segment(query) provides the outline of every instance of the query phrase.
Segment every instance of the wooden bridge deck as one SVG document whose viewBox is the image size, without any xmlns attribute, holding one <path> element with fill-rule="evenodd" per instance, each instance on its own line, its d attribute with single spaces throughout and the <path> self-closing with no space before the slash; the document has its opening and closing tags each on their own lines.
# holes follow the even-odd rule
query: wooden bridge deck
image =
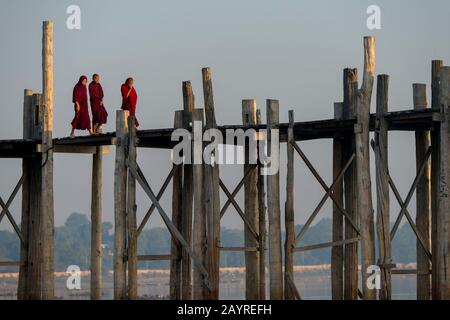
<svg viewBox="0 0 450 320">
<path fill-rule="evenodd" d="M 346 135 L 352 132 L 357 119 L 340 120 L 332 119 L 324 120 L 301 122 L 296 122 L 294 126 L 294 132 L 295 140 L 300 141 L 320 139 L 328 139 Z M 414 131 L 420 129 L 433 130 L 434 126 L 434 122 L 439 120 L 440 114 L 441 113 L 428 109 L 423 111 L 407 110 L 403 111 L 391 112 L 386 115 L 390 131 Z M 66 150 L 63 152 L 68 152 L 75 147 L 91 147 L 115 145 L 116 141 L 115 132 L 111 132 L 93 136 L 87 136 L 55 138 L 52 143 L 57 150 Z M 0 158 L 21 158 L 30 156 L 39 151 L 38 147 L 41 142 L 37 140 L 17 139 L 0 140 Z M 137 133 L 139 147 L 169 149 L 173 147 L 176 142 L 171 141 L 171 135 L 174 130 L 173 128 L 157 129 L 139 130 Z M 244 129 L 253 128 L 257 130 L 262 130 L 266 128 L 265 124 L 261 125 L 250 126 L 238 125 L 227 125 L 219 126 L 218 129 L 225 133 L 226 129 Z M 281 142 L 286 142 L 287 136 L 288 123 L 283 123 L 279 125 Z M 370 120 L 370 130 L 374 132 L 376 125 L 376 115 L 372 114 Z"/>
</svg>

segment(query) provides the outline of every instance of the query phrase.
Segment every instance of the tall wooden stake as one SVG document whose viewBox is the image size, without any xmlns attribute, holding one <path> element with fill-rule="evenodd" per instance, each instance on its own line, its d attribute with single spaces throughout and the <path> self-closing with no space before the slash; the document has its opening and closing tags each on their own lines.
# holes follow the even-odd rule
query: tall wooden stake
<svg viewBox="0 0 450 320">
<path fill-rule="evenodd" d="M 344 265 L 344 299 L 349 300 L 354 300 L 358 299 L 358 242 L 345 244 Z M 344 119 L 351 119 L 356 117 L 356 94 L 358 87 L 358 76 L 357 69 L 352 69 L 346 68 L 343 73 L 344 93 L 343 113 Z M 345 208 L 352 220 L 357 224 L 359 219 L 358 218 L 356 208 L 356 165 L 355 160 L 344 175 L 345 197 Z M 355 151 L 355 143 L 354 134 L 346 139 L 343 155 L 344 156 L 343 163 L 346 163 Z M 346 219 L 345 224 L 345 239 L 352 239 L 358 236 L 351 224 Z"/>
<path fill-rule="evenodd" d="M 431 248 L 430 230 L 431 226 L 431 203 L 430 162 L 428 162 L 423 171 L 423 173 L 417 185 L 416 192 L 416 226 L 429 251 Z M 429 300 L 431 296 L 431 286 L 430 269 L 431 265 L 427 253 L 422 246 L 418 240 L 416 245 L 417 259 L 417 300 Z M 429 131 L 420 130 L 416 130 L 415 136 L 416 144 L 416 167 L 418 172 L 428 149 L 430 145 L 430 135 Z M 413 84 L 413 98 L 415 110 L 423 110 L 427 108 L 426 84 Z"/>
<path fill-rule="evenodd" d="M 431 220 L 432 228 L 431 232 L 432 236 L 432 299 L 440 299 L 439 271 L 440 257 L 440 232 L 439 223 L 440 189 L 440 158 L 441 139 L 440 132 L 440 122 L 434 122 L 434 129 L 431 133 L 432 157 L 431 160 L 431 205 L 432 215 Z M 440 70 L 443 64 L 443 60 L 432 60 L 431 75 L 431 89 L 432 94 L 431 105 L 432 110 L 436 112 L 440 112 L 439 90 L 440 84 Z"/>
<path fill-rule="evenodd" d="M 205 210 L 207 225 L 207 247 L 208 271 L 211 288 L 209 292 L 209 299 L 213 299 L 217 300 L 219 296 L 220 268 L 220 204 L 219 181 L 220 179 L 218 162 L 213 165 L 205 164 L 204 171 L 204 194 Z M 206 128 L 208 129 L 217 127 L 215 115 L 215 111 L 213 93 L 212 76 L 210 68 L 202 68 L 203 91 L 206 120 Z M 220 158 L 216 154 L 215 159 Z"/>
<path fill-rule="evenodd" d="M 116 113 L 116 137 L 117 139 L 115 165 L 114 188 L 115 228 L 114 239 L 114 300 L 123 300 L 127 298 L 126 283 L 126 205 L 127 177 L 127 170 L 126 165 L 128 137 L 127 119 L 129 115 L 128 111 L 118 110 Z"/>
<path fill-rule="evenodd" d="M 450 67 L 441 67 L 440 76 L 440 94 L 441 113 L 443 118 L 441 122 L 441 174 L 439 219 L 438 224 L 440 228 L 440 262 L 439 266 L 440 272 L 439 277 L 440 291 L 440 299 L 445 300 L 450 300 L 450 190 L 449 186 L 450 182 Z"/>
<path fill-rule="evenodd" d="M 54 298 L 54 214 L 53 191 L 53 146 L 52 142 L 53 120 L 53 22 L 45 21 L 43 24 L 43 45 L 42 56 L 43 78 L 43 97 L 45 106 L 42 139 L 43 150 L 42 183 L 42 242 L 43 256 L 42 264 L 43 271 L 42 279 L 43 283 L 42 290 L 42 298 L 46 300 L 50 300 Z"/>
<path fill-rule="evenodd" d="M 92 301 L 101 299 L 102 293 L 102 169 L 103 147 L 97 147 L 96 152 L 93 156 L 92 168 L 91 213 L 91 264 L 90 268 L 91 272 L 90 284 L 91 284 L 90 292 Z"/>
<path fill-rule="evenodd" d="M 370 162 L 369 145 L 369 123 L 371 99 L 374 80 L 375 56 L 375 39 L 372 37 L 364 37 L 364 50 L 365 54 L 364 65 L 364 73 L 362 86 L 356 96 L 356 104 L 357 124 L 355 128 L 356 159 L 357 177 L 357 209 L 360 219 L 361 241 L 361 268 L 362 278 L 363 298 L 367 300 L 371 300 L 376 298 L 376 291 L 369 288 L 366 284 L 368 276 L 367 272 L 367 268 L 375 263 L 374 230 L 373 213 L 371 191 Z"/>
<path fill-rule="evenodd" d="M 181 260 L 182 248 L 180 243 L 172 236 L 171 247 L 170 278 L 170 300 L 181 300 Z M 182 230 L 182 197 L 183 175 L 183 164 L 177 165 L 174 164 L 174 173 L 172 183 L 173 187 L 172 198 L 172 221 L 178 230 Z M 174 127 L 175 129 L 183 127 L 183 111 L 176 111 L 174 118 Z"/>
<path fill-rule="evenodd" d="M 258 174 L 257 170 L 253 170 L 248 176 L 244 184 L 245 202 L 245 214 L 253 229 L 259 234 L 259 216 L 258 193 Z M 247 251 L 245 252 L 246 274 L 246 300 L 255 300 L 259 299 L 259 251 Z M 257 123 L 256 106 L 256 100 L 242 100 L 242 113 L 243 125 L 254 125 Z M 246 225 L 244 229 L 245 243 L 245 248 L 256 248 L 258 245 L 258 240 L 254 238 L 254 237 Z M 250 145 L 256 142 L 256 140 L 252 142 L 248 141 L 245 146 L 245 156 L 244 173 L 256 165 L 249 163 L 251 157 L 250 152 L 256 152 L 256 150 L 250 150 Z M 257 139 L 254 136 L 248 139 Z"/>
<path fill-rule="evenodd" d="M 377 97 L 375 142 L 376 181 L 377 191 L 377 219 L 376 223 L 379 247 L 379 261 L 381 272 L 381 281 L 380 300 L 391 300 L 391 272 L 392 256 L 390 232 L 390 216 L 388 162 L 388 124 L 385 116 L 388 111 L 388 99 L 389 79 L 389 75 L 379 75 L 377 79 Z"/>
<path fill-rule="evenodd" d="M 206 226 L 206 220 L 204 208 L 203 189 L 203 159 L 196 159 L 193 165 L 193 185 L 194 203 L 193 246 L 195 255 L 199 258 L 202 264 L 205 265 L 206 258 L 205 254 Z M 202 157 L 203 153 L 203 148 L 202 143 L 204 119 L 203 109 L 193 109 L 193 125 L 198 130 L 194 130 L 194 140 L 199 142 L 194 142 L 194 157 L 198 156 Z M 194 267 L 193 270 L 193 298 L 196 300 L 202 300 L 206 291 L 204 285 L 204 277 L 198 268 Z"/>
<path fill-rule="evenodd" d="M 189 245 L 192 246 L 192 220 L 193 198 L 193 168 L 192 164 L 184 164 L 184 171 L 183 189 L 182 198 L 182 235 Z M 187 300 L 192 299 L 192 280 L 191 259 L 187 251 L 183 249 L 182 258 L 182 299 Z M 194 109 L 194 97 L 190 80 L 182 84 L 183 94 L 184 120 L 184 127 L 189 128 L 192 123 L 192 113 Z"/>
<path fill-rule="evenodd" d="M 289 275 L 290 279 L 294 279 L 294 260 L 293 262 L 294 254 L 295 236 L 294 207 L 294 148 L 292 144 L 294 141 L 294 110 L 289 110 L 289 123 L 287 145 L 287 162 L 286 191 L 285 214 L 285 227 L 286 231 L 285 250 L 285 273 Z M 295 294 L 292 290 L 290 285 L 287 283 L 288 279 L 285 275 L 284 284 L 284 289 L 285 291 L 284 296 L 286 300 L 295 300 Z"/>
<path fill-rule="evenodd" d="M 138 285 L 137 280 L 138 276 L 137 271 L 137 265 L 138 261 L 137 256 L 137 222 L 136 213 L 137 209 L 136 200 L 136 179 L 128 172 L 127 205 L 127 217 L 128 239 L 128 252 L 127 256 L 128 260 L 128 299 L 135 300 L 138 298 Z M 128 160 L 131 165 L 136 165 L 137 155 L 136 144 L 137 146 L 137 140 L 135 122 L 135 118 L 131 116 L 127 118 L 128 124 Z"/>
<path fill-rule="evenodd" d="M 331 267 L 332 297 L 333 300 L 343 300 L 343 286 L 344 251 L 343 245 L 331 247 Z M 333 178 L 336 179 L 343 168 L 343 150 L 344 146 L 342 138 L 335 138 L 333 141 Z M 332 238 L 333 242 L 336 242 L 344 240 L 343 233 L 343 215 L 335 204 L 333 204 L 333 221 Z M 335 186 L 333 193 L 336 199 L 342 207 L 344 207 L 344 203 L 343 180 Z M 343 119 L 343 103 L 334 103 L 334 115 L 335 119 Z"/>
<path fill-rule="evenodd" d="M 283 284 L 282 261 L 281 234 L 279 186 L 279 171 L 276 172 L 278 173 L 267 176 L 267 185 L 269 228 L 269 262 L 270 266 L 269 270 L 270 276 L 270 300 L 283 300 Z M 267 100 L 266 108 L 267 107 L 268 150 L 275 150 L 275 153 L 271 154 L 272 160 L 279 163 L 279 141 L 272 141 L 271 134 L 274 129 L 277 130 L 279 122 L 279 102 L 276 100 Z M 273 149 L 272 144 L 276 144 Z M 273 162 L 271 165 L 275 165 Z"/>
<path fill-rule="evenodd" d="M 264 177 L 261 173 L 262 165 L 260 161 L 258 161 L 258 191 L 259 231 L 259 269 L 260 279 L 259 292 L 259 296 L 262 301 L 266 299 L 266 258 L 266 235 L 267 231 L 266 224 L 265 185 Z M 259 108 L 257 111 L 257 123 L 258 125 L 262 123 L 261 116 L 261 111 Z M 258 143 L 258 155 L 260 154 L 259 145 Z"/>
</svg>

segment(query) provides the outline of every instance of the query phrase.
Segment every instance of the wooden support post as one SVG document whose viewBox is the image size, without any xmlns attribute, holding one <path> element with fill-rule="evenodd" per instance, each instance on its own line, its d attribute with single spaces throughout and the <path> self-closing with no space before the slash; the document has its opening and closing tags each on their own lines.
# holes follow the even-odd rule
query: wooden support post
<svg viewBox="0 0 450 320">
<path fill-rule="evenodd" d="M 42 279 L 43 283 L 42 288 L 42 298 L 46 300 L 50 300 L 54 298 L 54 214 L 53 191 L 53 146 L 52 142 L 53 120 L 53 26 L 53 22 L 45 21 L 43 24 L 43 41 L 42 56 L 43 78 L 43 101 L 45 106 L 43 127 L 42 134 L 43 155 L 42 176 L 42 200 L 41 204 L 42 208 L 42 247 L 43 251 L 42 266 Z"/>
<path fill-rule="evenodd" d="M 193 199 L 193 164 L 184 164 L 184 173 L 182 199 L 182 235 L 191 248 L 192 246 L 192 221 Z M 182 255 L 182 300 L 188 300 L 192 299 L 192 280 L 191 259 L 187 251 L 183 248 Z M 183 127 L 187 129 L 191 127 L 192 121 L 192 111 L 193 113 L 195 103 L 191 83 L 189 80 L 182 83 L 183 99 L 183 104 L 184 112 Z M 192 159 L 188 160 L 192 163 Z"/>
<path fill-rule="evenodd" d="M 434 129 L 431 133 L 432 156 L 431 161 L 431 206 L 432 214 L 431 221 L 432 227 L 431 231 L 432 237 L 432 299 L 437 301 L 440 297 L 439 275 L 440 253 L 439 216 L 440 194 L 440 149 L 441 145 L 440 138 L 440 122 L 434 122 Z M 440 85 L 440 70 L 443 64 L 443 60 L 432 60 L 431 80 L 432 94 L 431 107 L 433 111 L 440 112 L 439 89 Z"/>
<path fill-rule="evenodd" d="M 261 161 L 258 161 L 258 201 L 259 223 L 259 264 L 260 262 L 259 269 L 260 278 L 259 289 L 259 296 L 260 300 L 266 300 L 266 267 L 265 263 L 266 259 L 266 216 L 265 193 L 265 186 L 264 175 L 261 174 L 262 168 Z M 257 123 L 258 125 L 262 123 L 261 116 L 261 111 L 259 108 L 257 111 Z M 260 145 L 258 143 L 258 155 L 260 155 L 260 151 L 259 149 Z"/>
<path fill-rule="evenodd" d="M 259 216 L 258 193 L 258 174 L 257 170 L 253 170 L 246 179 L 244 186 L 245 208 L 244 210 L 246 218 L 254 230 L 259 234 Z M 255 300 L 259 299 L 259 253 L 246 251 L 245 253 L 246 275 L 246 300 Z M 255 125 L 257 122 L 256 109 L 256 100 L 242 100 L 242 115 L 243 125 Z M 256 165 L 250 163 L 250 159 L 256 159 L 255 155 L 249 154 L 252 152 L 257 152 L 256 148 L 252 151 L 249 146 L 257 142 L 256 141 L 256 135 L 248 139 L 255 139 L 253 142 L 247 141 L 244 147 L 245 149 L 245 156 L 244 173 Z M 244 231 L 245 243 L 245 247 L 249 248 L 258 246 L 258 240 L 254 238 L 254 237 L 247 226 L 245 226 Z"/>
<path fill-rule="evenodd" d="M 114 300 L 123 300 L 127 298 L 126 285 L 126 201 L 127 179 L 127 170 L 126 165 L 128 137 L 127 119 L 129 114 L 128 111 L 118 110 L 116 113 L 116 137 L 118 140 L 116 147 L 114 186 L 115 229 L 114 238 Z"/>
<path fill-rule="evenodd" d="M 181 245 L 176 238 L 172 237 L 171 246 L 170 278 L 170 300 L 181 300 L 181 259 L 182 249 Z M 182 230 L 182 197 L 183 175 L 183 165 L 174 165 L 174 171 L 172 183 L 173 187 L 172 196 L 172 222 L 178 230 Z M 183 127 L 183 111 L 176 111 L 174 118 L 174 127 L 175 129 Z"/>
<path fill-rule="evenodd" d="M 431 241 L 430 237 L 431 219 L 431 204 L 430 161 L 427 161 L 420 179 L 417 185 L 416 192 L 416 223 L 417 229 L 423 240 L 427 250 L 431 252 Z M 431 297 L 431 286 L 430 270 L 431 264 L 426 250 L 422 247 L 421 243 L 417 240 L 416 248 L 417 256 L 417 300 L 429 300 Z M 430 135 L 429 131 L 420 130 L 416 130 L 415 136 L 416 144 L 416 164 L 417 172 L 419 172 L 422 162 L 430 145 Z M 427 107 L 426 84 L 413 84 L 413 101 L 415 110 L 425 110 Z"/>
<path fill-rule="evenodd" d="M 20 249 L 20 261 L 18 285 L 18 289 L 17 296 L 18 300 L 22 300 L 26 298 L 27 292 L 28 264 L 28 257 L 29 235 L 30 201 L 30 189 L 31 167 L 32 159 L 28 158 L 24 158 L 22 161 L 22 172 L 24 179 L 22 186 L 22 200 L 21 229 L 21 233 L 24 240 L 21 244 Z M 32 131 L 34 116 L 32 105 L 32 97 L 33 95 L 32 90 L 26 89 L 24 91 L 23 118 L 23 139 L 32 139 Z"/>
<path fill-rule="evenodd" d="M 441 173 L 439 219 L 438 223 L 440 230 L 439 229 L 440 241 L 440 262 L 439 266 L 440 272 L 439 276 L 440 292 L 440 299 L 445 300 L 450 300 L 450 195 L 450 133 L 450 66 L 442 66 L 440 72 L 440 99 L 442 119 L 441 126 Z"/>
<path fill-rule="evenodd" d="M 205 164 L 204 171 L 204 198 L 207 229 L 207 247 L 208 271 L 211 289 L 208 298 L 216 300 L 219 298 L 220 266 L 220 204 L 219 181 L 220 179 L 218 162 L 213 165 Z M 206 129 L 217 128 L 215 115 L 215 111 L 213 93 L 212 76 L 210 68 L 202 68 L 203 91 L 206 120 Z M 214 155 L 216 160 L 219 158 L 218 155 Z"/>
<path fill-rule="evenodd" d="M 137 265 L 138 260 L 137 255 L 137 220 L 136 213 L 137 209 L 136 200 L 136 179 L 128 171 L 127 205 L 127 216 L 128 238 L 128 248 L 127 252 L 128 266 L 128 299 L 135 300 L 138 298 Z M 137 158 L 137 152 L 136 148 L 137 144 L 137 140 L 135 123 L 135 119 L 132 115 L 127 118 L 128 124 L 128 162 L 135 167 Z"/>
<path fill-rule="evenodd" d="M 358 243 L 354 242 L 345 245 L 344 262 L 344 299 L 349 300 L 354 300 L 358 299 Z M 344 93 L 343 113 L 344 119 L 353 119 L 356 115 L 356 92 L 358 88 L 358 76 L 357 69 L 352 69 L 346 68 L 343 73 Z M 354 161 L 344 175 L 345 197 L 345 208 L 352 220 L 358 225 L 359 218 L 356 213 L 356 163 Z M 343 164 L 348 161 L 355 151 L 355 142 L 354 135 L 350 135 L 345 142 L 345 147 L 343 151 Z M 356 231 L 348 220 L 345 220 L 345 239 L 355 239 L 358 235 Z"/>
<path fill-rule="evenodd" d="M 204 208 L 203 189 L 204 185 L 203 176 L 203 145 L 202 141 L 203 136 L 204 116 L 203 109 L 193 109 L 193 124 L 195 128 L 194 133 L 194 157 L 201 157 L 201 159 L 195 159 L 193 166 L 193 183 L 194 209 L 193 240 L 194 254 L 196 255 L 203 265 L 205 265 L 206 259 L 205 242 L 206 244 L 206 220 Z M 193 270 L 193 300 L 200 300 L 204 299 L 206 290 L 204 284 L 204 277 L 200 270 L 194 267 Z"/>
<path fill-rule="evenodd" d="M 281 236 L 280 207 L 280 196 L 279 183 L 279 171 L 276 172 L 278 173 L 267 176 L 267 193 L 268 197 L 267 201 L 269 222 L 269 262 L 270 266 L 269 270 L 270 276 L 270 300 L 283 300 L 283 284 L 282 261 Z M 272 141 L 271 134 L 273 130 L 278 130 L 279 120 L 279 101 L 275 100 L 267 100 L 267 126 L 268 130 L 267 134 L 268 150 L 275 150 L 275 153 L 270 154 L 272 161 L 278 161 L 279 165 L 279 141 Z M 271 146 L 276 143 L 275 147 Z M 275 165 L 273 162 L 271 165 Z"/>
<path fill-rule="evenodd" d="M 363 298 L 366 300 L 372 300 L 376 298 L 376 291 L 369 288 L 366 284 L 368 276 L 367 272 L 367 268 L 375 263 L 374 229 L 373 212 L 371 192 L 370 162 L 369 145 L 369 123 L 371 98 L 374 80 L 375 54 L 375 41 L 373 37 L 364 37 L 364 73 L 362 86 L 356 96 L 356 106 L 357 123 L 355 127 L 356 162 L 357 178 L 357 213 L 360 218 L 361 244 L 361 265 Z"/>
<path fill-rule="evenodd" d="M 295 237 L 294 204 L 294 148 L 292 144 L 294 141 L 294 110 L 289 110 L 289 123 L 287 143 L 287 162 L 286 191 L 285 214 L 285 227 L 286 231 L 285 250 L 285 267 L 284 288 L 285 291 L 284 296 L 286 300 L 295 300 L 295 292 L 288 283 L 289 279 L 294 280 L 294 255 Z"/>
<path fill-rule="evenodd" d="M 388 99 L 389 79 L 389 75 L 379 75 L 377 79 L 376 123 L 375 138 L 376 185 L 377 195 L 377 219 L 376 223 L 379 247 L 379 263 L 381 271 L 381 281 L 380 300 L 391 300 L 391 272 L 392 256 L 390 230 L 390 216 L 388 161 L 388 124 L 385 116 L 388 111 Z"/>
<path fill-rule="evenodd" d="M 91 262 L 90 271 L 91 269 L 90 288 L 91 300 L 100 300 L 102 296 L 102 166 L 102 157 L 103 159 L 102 151 L 103 147 L 97 147 L 97 152 L 93 155 L 92 168 L 91 213 Z"/>
<path fill-rule="evenodd" d="M 343 245 L 338 246 L 333 246 L 331 250 L 331 272 L 332 294 L 332 300 L 342 300 L 343 296 L 344 282 L 343 283 L 344 253 Z M 343 167 L 343 154 L 344 142 L 342 138 L 335 138 L 333 141 L 333 180 L 336 180 L 340 173 Z M 342 241 L 344 240 L 343 234 L 344 222 L 343 216 L 341 212 L 333 201 L 333 219 L 332 236 L 333 242 Z M 343 180 L 341 180 L 334 188 L 333 193 L 340 206 L 344 208 L 344 201 Z M 334 119 L 343 119 L 343 103 L 334 103 Z"/>
</svg>

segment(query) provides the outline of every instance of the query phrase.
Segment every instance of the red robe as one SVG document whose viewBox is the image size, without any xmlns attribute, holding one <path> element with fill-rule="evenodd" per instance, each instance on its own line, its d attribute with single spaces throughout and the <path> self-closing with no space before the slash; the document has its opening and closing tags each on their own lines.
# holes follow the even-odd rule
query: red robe
<svg viewBox="0 0 450 320">
<path fill-rule="evenodd" d="M 74 88 L 73 93 L 73 98 L 72 100 L 74 104 L 75 111 L 75 115 L 71 123 L 72 127 L 75 129 L 84 130 L 91 128 L 90 118 L 88 108 L 87 88 L 82 84 L 83 80 L 88 79 L 84 76 L 82 76 L 77 83 Z M 77 113 L 76 109 L 76 102 L 78 102 L 80 109 Z"/>
<path fill-rule="evenodd" d="M 130 92 L 130 87 L 126 84 L 122 84 L 121 88 L 122 100 L 122 107 L 121 105 L 122 110 L 128 110 L 130 116 L 135 116 L 135 114 L 137 102 L 138 97 L 135 89 L 132 86 L 130 94 L 128 95 L 129 90 Z M 136 117 L 135 119 L 135 124 L 137 128 L 140 125 Z"/>
<path fill-rule="evenodd" d="M 103 90 L 101 84 L 93 81 L 89 85 L 89 90 L 90 100 L 92 115 L 92 123 L 101 125 L 107 123 L 107 118 L 108 114 L 106 110 L 104 105 L 101 104 L 104 96 Z"/>
</svg>

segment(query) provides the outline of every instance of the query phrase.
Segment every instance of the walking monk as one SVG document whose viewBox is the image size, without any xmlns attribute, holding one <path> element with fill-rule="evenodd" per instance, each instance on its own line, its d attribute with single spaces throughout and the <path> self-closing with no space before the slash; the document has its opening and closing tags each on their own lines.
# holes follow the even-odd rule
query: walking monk
<svg viewBox="0 0 450 320">
<path fill-rule="evenodd" d="M 75 111 L 75 115 L 71 123 L 72 129 L 70 136 L 72 139 L 75 135 L 75 130 L 88 130 L 90 134 L 92 134 L 88 106 L 87 90 L 86 86 L 87 82 L 87 76 L 81 76 L 78 82 L 75 86 L 73 90 L 73 100 Z"/>
<path fill-rule="evenodd" d="M 130 116 L 135 116 L 136 106 L 138 97 L 135 89 L 134 88 L 134 82 L 133 78 L 128 78 L 124 84 L 123 83 L 121 87 L 122 101 L 122 110 L 128 110 Z M 137 119 L 135 117 L 135 126 L 138 127 L 139 123 Z"/>
<path fill-rule="evenodd" d="M 90 100 L 92 115 L 93 133 L 96 134 L 101 133 L 103 124 L 106 124 L 108 114 L 106 110 L 103 102 L 104 94 L 102 87 L 100 83 L 100 77 L 98 74 L 94 74 L 92 80 L 92 81 L 89 85 L 89 90 Z"/>
</svg>

